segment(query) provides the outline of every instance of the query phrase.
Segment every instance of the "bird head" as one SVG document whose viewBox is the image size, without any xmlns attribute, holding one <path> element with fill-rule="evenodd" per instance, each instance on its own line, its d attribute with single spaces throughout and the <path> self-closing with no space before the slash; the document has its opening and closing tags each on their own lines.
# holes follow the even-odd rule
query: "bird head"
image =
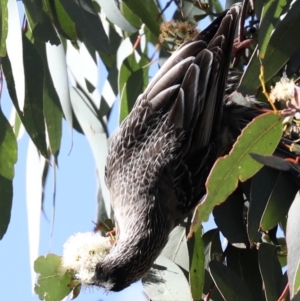
<svg viewBox="0 0 300 301">
<path fill-rule="evenodd" d="M 143 273 L 143 269 L 140 264 L 140 268 L 136 268 L 131 261 L 126 260 L 126 258 L 122 257 L 115 258 L 108 255 L 108 259 L 96 265 L 95 274 L 92 280 L 92 284 L 103 288 L 108 291 L 118 292 L 124 289 L 141 278 Z"/>
</svg>

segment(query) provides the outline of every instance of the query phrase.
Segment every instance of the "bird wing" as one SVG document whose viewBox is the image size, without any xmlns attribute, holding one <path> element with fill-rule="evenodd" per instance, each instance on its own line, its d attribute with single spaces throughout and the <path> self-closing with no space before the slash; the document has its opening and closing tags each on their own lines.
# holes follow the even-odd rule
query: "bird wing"
<svg viewBox="0 0 300 301">
<path fill-rule="evenodd" d="M 204 192 L 204 184 L 217 155 L 217 137 L 220 125 L 222 113 L 223 99 L 235 30 L 240 10 L 240 4 L 233 6 L 213 21 L 211 25 L 192 40 L 185 43 L 177 50 L 171 56 L 155 76 L 144 92 L 138 98 L 131 112 L 121 125 L 112 142 L 110 153 L 107 163 L 107 185 L 113 189 L 120 191 L 120 183 L 124 183 L 122 190 L 125 195 L 129 191 L 133 192 L 141 187 L 148 187 L 159 181 L 164 182 L 171 177 L 173 182 L 173 186 L 178 202 L 178 208 L 186 214 L 200 199 Z"/>
</svg>

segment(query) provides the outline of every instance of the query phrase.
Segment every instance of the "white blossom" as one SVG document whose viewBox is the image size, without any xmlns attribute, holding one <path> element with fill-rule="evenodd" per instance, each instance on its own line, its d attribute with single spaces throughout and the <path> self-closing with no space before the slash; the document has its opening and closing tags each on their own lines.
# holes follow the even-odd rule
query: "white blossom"
<svg viewBox="0 0 300 301">
<path fill-rule="evenodd" d="M 78 233 L 70 237 L 64 245 L 64 247 L 61 268 L 62 273 L 72 269 L 75 273 L 75 277 L 83 283 L 88 284 L 93 276 L 95 271 L 96 265 L 97 263 L 101 262 L 108 253 L 111 247 L 110 239 L 102 236 L 97 233 L 88 232 L 84 233 Z"/>
<path fill-rule="evenodd" d="M 284 77 L 280 78 L 282 79 L 276 83 L 275 87 L 273 87 L 271 92 L 270 95 L 270 99 L 273 103 L 277 100 L 278 101 L 290 101 L 293 99 L 294 99 L 295 92 L 295 88 L 297 88 L 297 87 L 293 80 L 288 79 L 285 75 Z"/>
</svg>

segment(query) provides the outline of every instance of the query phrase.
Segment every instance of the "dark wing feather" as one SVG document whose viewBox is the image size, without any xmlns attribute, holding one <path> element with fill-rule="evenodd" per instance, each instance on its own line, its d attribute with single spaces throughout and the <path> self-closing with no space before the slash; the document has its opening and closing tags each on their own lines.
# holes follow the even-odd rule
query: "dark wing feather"
<svg viewBox="0 0 300 301">
<path fill-rule="evenodd" d="M 184 45 L 179 49 L 186 57 L 176 55 L 175 60 L 177 61 L 190 59 L 190 65 L 182 77 L 180 92 L 175 105 L 170 109 L 169 118 L 169 122 L 177 127 L 182 124 L 181 128 L 185 134 L 185 138 L 181 142 L 178 158 L 179 162 L 173 170 L 174 176 L 177 180 L 175 184 L 176 193 L 178 198 L 178 207 L 183 212 L 187 214 L 200 199 L 205 192 L 204 185 L 209 172 L 216 158 L 218 149 L 217 138 L 220 126 L 223 106 L 223 99 L 229 65 L 235 29 L 239 13 L 239 5 L 232 8 L 222 20 L 218 19 L 210 25 L 208 29 L 203 32 L 192 41 Z M 167 81 L 169 86 L 172 85 L 170 78 L 177 79 L 173 84 L 178 84 L 178 76 L 172 73 L 171 69 L 160 77 L 160 86 L 164 86 L 163 81 Z M 201 38 L 201 47 L 196 54 L 194 48 L 194 43 L 200 42 Z M 167 99 L 166 102 L 174 102 L 174 100 Z M 205 48 L 203 42 L 209 42 L 205 46 Z M 192 47 L 189 52 L 189 47 Z"/>
<path fill-rule="evenodd" d="M 131 112 L 123 122 L 112 140 L 108 157 L 106 179 L 111 195 L 111 202 L 115 215 L 117 240 L 110 252 L 96 268 L 95 283 L 110 290 L 119 291 L 140 278 L 148 271 L 167 241 L 169 233 L 191 210 L 199 201 L 205 192 L 205 181 L 217 155 L 218 145 L 217 135 L 220 126 L 224 92 L 234 33 L 241 5 L 236 5 L 219 17 L 204 31 L 193 40 L 182 45 L 165 63 L 143 93 L 138 98 Z"/>
<path fill-rule="evenodd" d="M 176 51 L 171 56 L 154 77 L 143 94 L 139 96 L 129 116 L 122 124 L 112 143 L 107 163 L 107 182 L 112 191 L 120 191 L 120 182 L 125 187 L 130 186 L 134 181 L 140 188 L 139 179 L 154 179 L 151 183 L 147 180 L 148 187 L 155 187 L 160 190 L 159 185 L 165 185 L 164 181 L 169 183 L 173 181 L 173 189 L 175 193 L 180 213 L 185 216 L 200 199 L 204 193 L 204 186 L 206 178 L 216 158 L 217 152 L 217 136 L 220 126 L 222 111 L 223 99 L 235 29 L 240 11 L 240 5 L 236 5 L 213 21 L 211 25 L 192 40 L 185 43 Z M 138 156 L 140 166 L 136 166 L 137 159 L 133 156 Z M 134 177 L 128 170 L 135 170 Z M 129 194 L 132 195 L 136 192 L 132 190 Z M 128 188 L 123 189 L 128 194 Z M 145 170 L 141 166 L 145 166 Z"/>
</svg>

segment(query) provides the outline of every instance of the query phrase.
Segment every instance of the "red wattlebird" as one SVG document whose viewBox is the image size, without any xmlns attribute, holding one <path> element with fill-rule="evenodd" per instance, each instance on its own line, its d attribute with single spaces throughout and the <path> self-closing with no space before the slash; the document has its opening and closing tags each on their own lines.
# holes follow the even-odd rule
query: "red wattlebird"
<svg viewBox="0 0 300 301">
<path fill-rule="evenodd" d="M 120 126 L 112 141 L 106 167 L 106 181 L 110 191 L 112 206 L 114 210 L 116 226 L 116 241 L 110 252 L 103 261 L 97 265 L 93 284 L 100 286 L 112 291 L 120 291 L 145 275 L 167 242 L 169 234 L 175 226 L 187 216 L 205 194 L 205 181 L 220 151 L 220 130 L 223 107 L 223 101 L 236 25 L 239 17 L 240 5 L 234 5 L 226 12 L 213 21 L 211 25 L 192 40 L 185 43 L 177 50 L 171 56 L 158 72 L 144 92 L 138 98 L 131 112 Z"/>
</svg>

